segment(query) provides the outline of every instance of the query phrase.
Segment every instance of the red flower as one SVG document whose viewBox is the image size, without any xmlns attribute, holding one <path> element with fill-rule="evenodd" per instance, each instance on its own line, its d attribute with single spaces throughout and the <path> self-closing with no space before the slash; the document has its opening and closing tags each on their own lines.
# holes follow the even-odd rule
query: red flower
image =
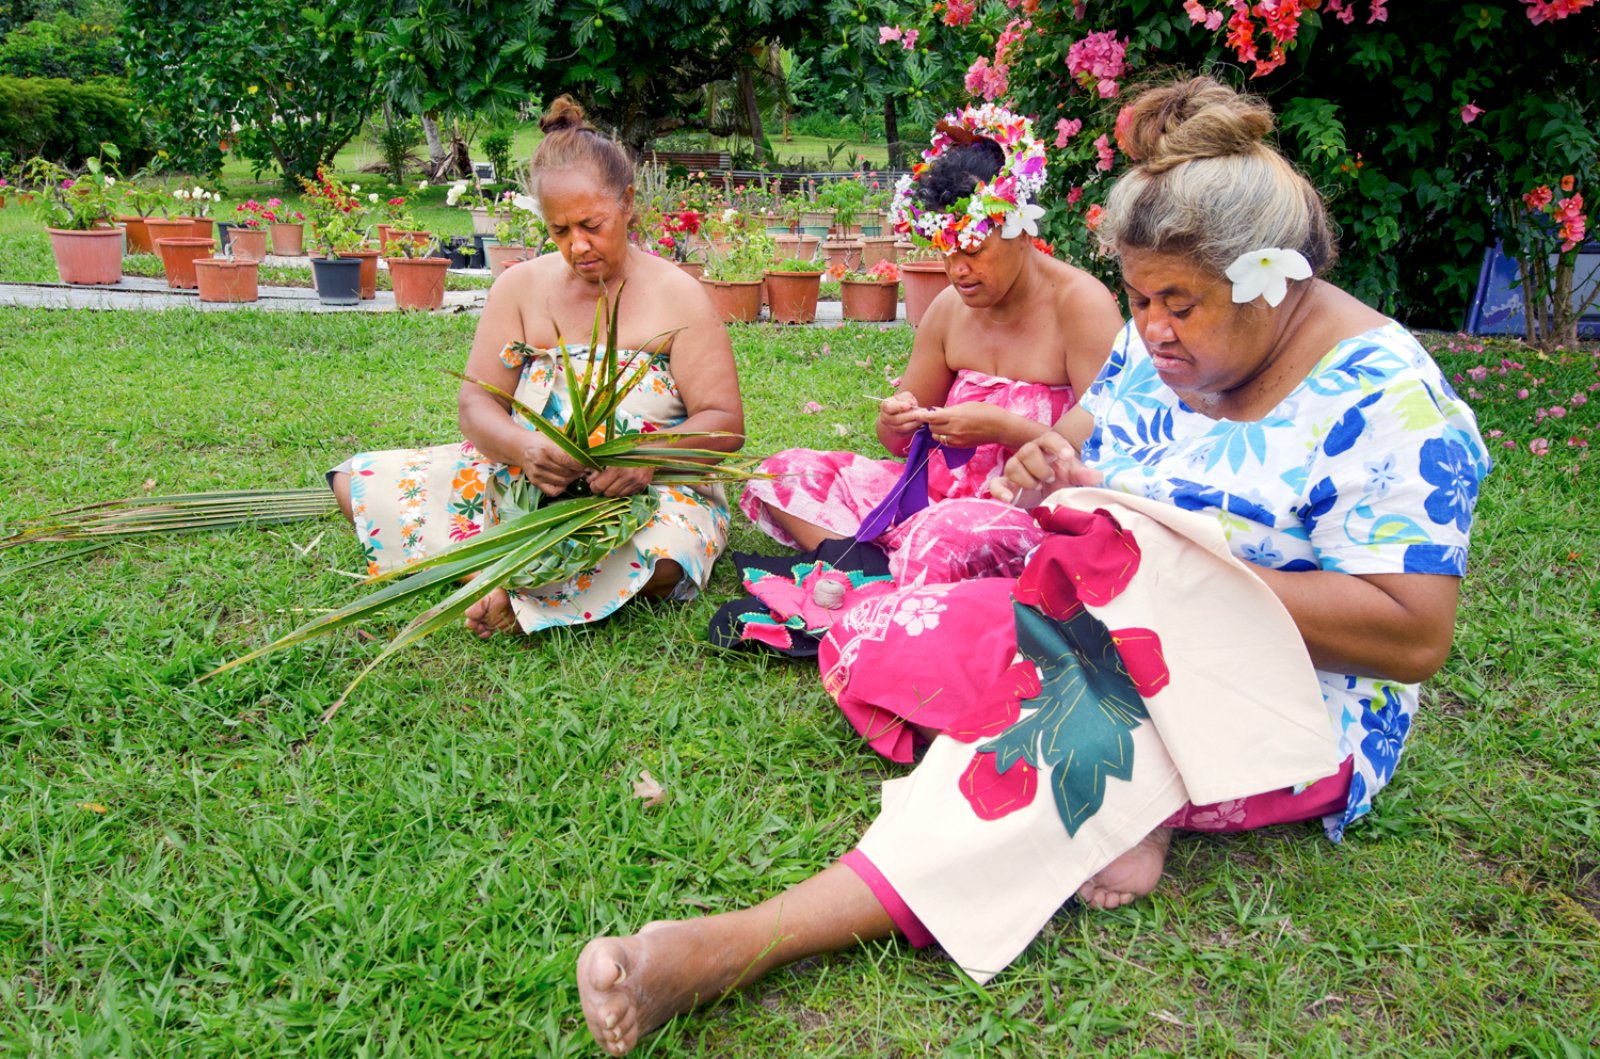
<svg viewBox="0 0 1600 1059">
<path fill-rule="evenodd" d="M 1128 673 L 1140 695 L 1148 698 L 1168 685 L 1171 676 L 1165 660 L 1159 635 L 1150 629 L 1132 627 L 1110 631 L 1113 643 Z"/>
<path fill-rule="evenodd" d="M 1037 792 L 1038 772 L 1024 760 L 1018 759 L 1004 775 L 997 772 L 995 766 L 995 753 L 977 753 L 958 781 L 958 788 L 978 817 L 985 820 L 999 819 L 1031 804 Z"/>
<path fill-rule="evenodd" d="M 1137 542 L 1103 509 L 1090 513 L 1060 507 L 1036 509 L 1033 513 L 1040 526 L 1053 534 L 1041 543 L 1019 579 L 1013 597 L 1020 603 L 1037 608 L 1052 618 L 1063 621 L 1075 614 L 1081 604 L 1096 606 L 1107 604 L 1125 589 L 1140 566 L 1140 551 Z"/>
<path fill-rule="evenodd" d="M 970 703 L 958 718 L 945 729 L 945 733 L 960 741 L 969 743 L 981 738 L 1000 734 L 1019 719 L 1021 701 L 1040 696 L 1042 687 L 1037 669 L 1031 661 L 1024 659 L 1012 664 L 991 687 L 992 697 Z"/>
</svg>

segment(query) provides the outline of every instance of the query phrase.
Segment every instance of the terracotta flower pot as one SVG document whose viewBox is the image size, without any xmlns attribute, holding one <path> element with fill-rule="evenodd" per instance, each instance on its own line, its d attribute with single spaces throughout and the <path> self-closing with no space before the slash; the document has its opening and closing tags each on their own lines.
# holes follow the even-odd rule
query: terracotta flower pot
<svg viewBox="0 0 1600 1059">
<path fill-rule="evenodd" d="M 198 283 L 194 265 L 195 260 L 211 256 L 215 244 L 213 239 L 192 236 L 158 239 L 156 243 L 163 265 L 169 287 L 176 289 L 195 289 Z"/>
<path fill-rule="evenodd" d="M 367 249 L 355 251 L 341 251 L 338 257 L 358 259 L 361 263 L 360 274 L 361 300 L 373 300 L 376 296 L 377 263 L 380 255 L 380 251 Z"/>
<path fill-rule="evenodd" d="M 486 208 L 477 207 L 470 210 L 472 219 L 473 233 L 478 234 L 491 235 L 495 233 L 496 227 L 493 219 Z"/>
<path fill-rule="evenodd" d="M 427 258 L 408 258 L 392 257 L 385 259 L 391 274 L 395 304 L 398 309 L 413 309 L 432 310 L 442 307 L 449 259 L 441 257 Z"/>
<path fill-rule="evenodd" d="M 822 239 L 814 235 L 798 234 L 779 234 L 774 237 L 777 247 L 776 260 L 812 260 Z"/>
<path fill-rule="evenodd" d="M 304 226 L 300 223 L 280 223 L 271 224 L 271 244 L 273 254 L 277 256 L 292 257 L 304 256 L 303 242 L 304 236 Z"/>
<path fill-rule="evenodd" d="M 376 231 L 378 235 L 379 245 L 380 252 L 386 252 L 389 244 L 390 234 L 393 230 L 393 226 L 386 223 L 376 225 Z"/>
<path fill-rule="evenodd" d="M 906 262 L 900 265 L 901 277 L 905 287 L 906 318 L 912 327 L 918 326 L 923 315 L 936 296 L 950 284 L 943 262 L 935 261 Z"/>
<path fill-rule="evenodd" d="M 123 229 L 114 227 L 84 231 L 78 231 L 48 228 L 61 282 L 71 284 L 100 285 L 117 283 L 122 279 Z"/>
<path fill-rule="evenodd" d="M 821 272 L 789 272 L 770 270 L 766 272 L 767 293 L 772 321 L 776 323 L 810 323 L 815 320 L 821 277 Z"/>
<path fill-rule="evenodd" d="M 529 250 L 525 247 L 512 245 L 493 244 L 484 246 L 492 277 L 497 277 L 512 265 L 529 259 Z"/>
<path fill-rule="evenodd" d="M 410 239 L 419 251 L 426 251 L 433 238 L 431 233 L 426 231 L 414 230 L 409 231 L 390 227 L 389 236 L 391 243 L 397 239 L 404 238 Z"/>
<path fill-rule="evenodd" d="M 683 262 L 677 262 L 677 267 L 689 275 L 697 279 L 702 277 L 706 266 L 700 262 L 693 262 L 685 261 Z"/>
<path fill-rule="evenodd" d="M 150 234 L 146 224 L 147 218 L 138 215 L 116 216 L 116 221 L 124 226 L 127 237 L 128 252 L 148 254 L 154 253 L 154 247 L 150 240 Z"/>
<path fill-rule="evenodd" d="M 265 229 L 238 227 L 233 227 L 230 233 L 229 243 L 232 248 L 232 255 L 235 260 L 259 263 L 265 259 L 268 233 Z"/>
<path fill-rule="evenodd" d="M 861 268 L 864 248 L 863 242 L 858 239 L 831 239 L 823 242 L 821 247 L 824 259 L 829 266 L 842 265 L 848 271 L 854 271 Z"/>
<path fill-rule="evenodd" d="M 759 317 L 761 306 L 761 295 L 762 281 L 718 281 L 702 278 L 700 282 L 724 322 L 753 322 Z"/>
<path fill-rule="evenodd" d="M 899 281 L 870 281 L 842 280 L 841 285 L 841 306 L 844 319 L 871 322 L 886 322 L 895 320 L 899 297 Z"/>
<path fill-rule="evenodd" d="M 199 238 L 216 238 L 216 233 L 213 220 L 208 217 L 191 217 L 190 222 L 193 236 Z"/>
<path fill-rule="evenodd" d="M 188 238 L 192 236 L 193 226 L 187 218 L 165 218 L 152 216 L 145 219 L 145 227 L 150 245 L 150 253 L 159 254 L 158 244 L 159 240 L 169 238 Z"/>
<path fill-rule="evenodd" d="M 258 300 L 258 265 L 257 261 L 206 257 L 193 261 L 200 302 L 225 303 L 253 302 Z"/>
<path fill-rule="evenodd" d="M 892 235 L 887 236 L 868 236 L 863 239 L 862 260 L 861 268 L 865 270 L 882 261 L 895 261 L 899 257 L 896 249 L 897 237 Z"/>
</svg>

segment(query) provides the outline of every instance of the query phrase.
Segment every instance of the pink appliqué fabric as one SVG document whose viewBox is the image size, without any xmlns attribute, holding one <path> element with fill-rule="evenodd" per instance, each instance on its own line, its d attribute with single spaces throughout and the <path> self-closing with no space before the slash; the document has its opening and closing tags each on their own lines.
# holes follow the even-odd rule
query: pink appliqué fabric
<svg viewBox="0 0 1600 1059">
<path fill-rule="evenodd" d="M 966 464 L 952 471 L 937 450 L 929 464 L 929 508 L 883 534 L 877 542 L 891 553 L 891 568 L 897 583 L 949 580 L 994 573 L 1014 575 L 1018 570 L 994 565 L 1026 553 L 1041 533 L 1025 513 L 987 500 L 987 480 L 1001 472 L 1012 451 L 997 443 L 979 446 Z M 767 515 L 767 505 L 846 537 L 853 535 L 864 517 L 888 495 L 904 468 L 902 460 L 870 458 L 856 453 L 797 448 L 781 451 L 762 462 L 760 470 L 778 477 L 747 483 L 739 506 L 756 525 L 778 542 L 793 547 L 797 544 Z M 1072 387 L 1012 380 L 961 368 L 947 395 L 946 405 L 980 401 L 1044 424 L 1052 424 L 1077 402 Z M 943 513 L 943 503 L 962 498 L 982 505 L 966 508 L 958 515 Z M 909 547 L 912 553 L 902 558 L 896 554 Z"/>
</svg>

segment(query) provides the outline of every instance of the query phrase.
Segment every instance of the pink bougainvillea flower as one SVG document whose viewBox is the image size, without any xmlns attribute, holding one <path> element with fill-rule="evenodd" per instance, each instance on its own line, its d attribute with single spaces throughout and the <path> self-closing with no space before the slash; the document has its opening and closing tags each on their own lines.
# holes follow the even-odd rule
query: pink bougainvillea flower
<svg viewBox="0 0 1600 1059">
<path fill-rule="evenodd" d="M 882 25 L 879 30 L 879 36 L 878 43 L 881 44 L 902 40 L 903 32 L 899 27 L 894 27 Z"/>
<path fill-rule="evenodd" d="M 1103 205 L 1096 203 L 1090 206 L 1086 212 L 1085 217 L 1085 224 L 1092 231 L 1098 228 L 1103 218 L 1104 210 Z"/>
<path fill-rule="evenodd" d="M 904 31 L 904 35 L 902 41 L 902 45 L 906 51 L 914 50 L 921 31 L 917 29 L 913 28 Z"/>
<path fill-rule="evenodd" d="M 1470 124 L 1485 112 L 1483 109 L 1470 102 L 1461 106 L 1460 113 L 1460 118 L 1463 124 Z"/>
<path fill-rule="evenodd" d="M 1056 126 L 1056 136 L 1054 144 L 1057 148 L 1064 148 L 1070 139 L 1082 129 L 1083 124 L 1082 120 L 1077 118 L 1069 119 L 1059 119 Z"/>
<path fill-rule="evenodd" d="M 1485 366 L 1475 366 L 1466 373 L 1469 378 L 1475 381 L 1482 381 L 1486 379 L 1488 374 L 1488 368 Z"/>
<path fill-rule="evenodd" d="M 1037 792 L 1038 782 L 1037 771 L 1024 760 L 1016 760 L 1003 776 L 995 770 L 995 753 L 980 753 L 974 755 L 972 762 L 959 779 L 958 788 L 978 817 L 985 820 L 999 819 L 1031 804 Z"/>
<path fill-rule="evenodd" d="M 1084 193 L 1083 187 L 1079 186 L 1074 186 L 1069 190 L 1066 200 L 1068 205 L 1075 205 L 1081 200 Z"/>
<path fill-rule="evenodd" d="M 1502 443 L 1502 448 L 1507 449 L 1512 449 L 1516 448 L 1516 442 L 1512 440 L 1508 439 Z"/>
<path fill-rule="evenodd" d="M 1548 413 L 1552 418 L 1559 419 L 1564 418 L 1567 413 L 1567 408 L 1557 405 L 1549 408 Z"/>
<path fill-rule="evenodd" d="M 1498 429 L 1492 429 L 1487 432 L 1487 436 L 1491 439 L 1496 439 L 1502 436 L 1504 432 Z"/>
<path fill-rule="evenodd" d="M 1529 450 L 1533 455 L 1540 456 L 1547 454 L 1549 447 L 1549 443 L 1547 439 L 1541 438 L 1536 438 L 1529 442 Z"/>
<path fill-rule="evenodd" d="M 943 23 L 949 26 L 965 26 L 973 19 L 977 5 L 976 0 L 945 0 L 944 5 Z"/>
<path fill-rule="evenodd" d="M 1209 12 L 1196 0 L 1185 0 L 1184 9 L 1191 19 L 1192 24 L 1203 24 L 1207 19 Z"/>
<path fill-rule="evenodd" d="M 1387 14 L 1386 5 L 1389 0 L 1372 0 L 1371 7 L 1368 19 L 1368 24 L 1387 21 Z"/>
<path fill-rule="evenodd" d="M 1542 211 L 1553 199 L 1553 192 L 1548 186 L 1542 185 L 1523 195 L 1523 200 L 1526 206 L 1532 211 Z"/>
<path fill-rule="evenodd" d="M 1589 399 L 1583 392 L 1573 394 L 1568 403 L 1573 407 L 1581 407 L 1587 404 Z"/>
<path fill-rule="evenodd" d="M 1570 436 L 1567 440 L 1568 447 L 1585 449 L 1589 446 L 1589 442 L 1585 439 L 1574 436 Z"/>
<path fill-rule="evenodd" d="M 824 406 L 813 400 L 809 400 L 802 407 L 802 411 L 806 414 L 815 414 L 824 411 Z"/>
<path fill-rule="evenodd" d="M 1562 177 L 1559 182 L 1560 188 L 1563 192 L 1570 192 L 1574 189 L 1575 183 L 1575 177 L 1571 174 L 1567 174 Z"/>
<path fill-rule="evenodd" d="M 1099 157 L 1096 166 L 1096 170 L 1107 171 L 1113 168 L 1115 157 L 1115 151 L 1110 145 L 1108 136 L 1103 133 L 1093 143 Z"/>
<path fill-rule="evenodd" d="M 1522 388 L 1517 391 L 1516 396 L 1519 400 L 1527 400 L 1530 394 L 1529 389 Z"/>
</svg>

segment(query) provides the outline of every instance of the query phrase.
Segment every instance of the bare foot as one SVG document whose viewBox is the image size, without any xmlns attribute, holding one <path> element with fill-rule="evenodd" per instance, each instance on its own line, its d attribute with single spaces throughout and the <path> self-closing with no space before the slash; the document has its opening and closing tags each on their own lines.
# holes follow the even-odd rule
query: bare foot
<svg viewBox="0 0 1600 1059">
<path fill-rule="evenodd" d="M 496 588 L 470 607 L 465 613 L 465 627 L 486 640 L 497 633 L 510 634 L 520 630 L 507 593 L 503 588 Z"/>
<path fill-rule="evenodd" d="M 1171 837 L 1171 828 L 1160 828 L 1153 832 L 1085 883 L 1078 892 L 1079 900 L 1093 908 L 1105 910 L 1118 908 L 1154 890 L 1161 877 Z"/>
<path fill-rule="evenodd" d="M 744 967 L 728 967 L 728 947 L 713 939 L 698 920 L 652 923 L 631 937 L 600 937 L 589 942 L 580 955 L 576 969 L 581 1002 L 588 1028 L 598 1044 L 611 1055 L 624 1055 L 644 1036 L 677 1015 L 717 998 L 738 984 Z"/>
</svg>

